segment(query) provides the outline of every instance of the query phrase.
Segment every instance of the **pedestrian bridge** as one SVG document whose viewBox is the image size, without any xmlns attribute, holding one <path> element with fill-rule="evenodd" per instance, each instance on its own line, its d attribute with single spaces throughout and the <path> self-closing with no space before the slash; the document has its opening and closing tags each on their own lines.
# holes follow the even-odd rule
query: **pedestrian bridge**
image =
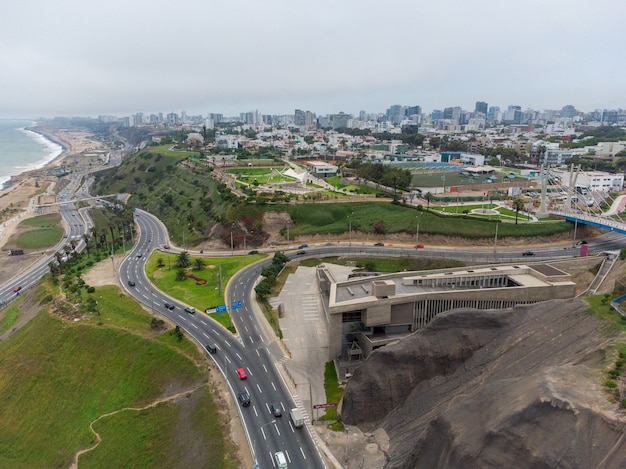
<svg viewBox="0 0 626 469">
<path fill-rule="evenodd" d="M 626 234 L 626 223 L 620 220 L 617 220 L 613 218 L 609 218 L 609 215 L 595 215 L 590 213 L 575 211 L 577 210 L 555 210 L 554 209 L 547 211 L 552 215 L 562 217 L 568 221 L 590 225 L 599 228 L 620 233 L 621 234 Z"/>
</svg>

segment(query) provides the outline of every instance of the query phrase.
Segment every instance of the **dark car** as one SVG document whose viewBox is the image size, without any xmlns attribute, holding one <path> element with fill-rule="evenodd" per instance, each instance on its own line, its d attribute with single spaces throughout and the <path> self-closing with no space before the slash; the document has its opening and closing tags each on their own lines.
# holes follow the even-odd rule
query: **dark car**
<svg viewBox="0 0 626 469">
<path fill-rule="evenodd" d="M 130 280 L 128 280 L 128 285 L 132 287 L 134 287 L 136 285 L 134 281 Z"/>
<path fill-rule="evenodd" d="M 298 249 L 303 249 L 308 247 L 308 244 L 300 244 L 302 245 L 298 246 Z"/>
<path fill-rule="evenodd" d="M 382 242 L 378 242 L 374 244 L 374 246 L 378 246 L 380 247 L 384 246 L 384 243 Z"/>
<path fill-rule="evenodd" d="M 137 254 L 137 258 L 141 258 L 142 256 L 142 254 Z"/>
<path fill-rule="evenodd" d="M 175 307 L 174 305 L 167 302 L 165 302 L 164 305 L 165 308 L 169 310 L 173 310 Z"/>
<path fill-rule="evenodd" d="M 250 405 L 250 398 L 248 393 L 244 391 L 242 391 L 238 393 L 238 399 L 242 406 L 246 407 Z"/>
<path fill-rule="evenodd" d="M 281 417 L 282 415 L 282 410 L 280 404 L 276 403 L 272 403 L 271 405 L 270 403 L 270 410 L 273 416 L 276 417 Z"/>
<path fill-rule="evenodd" d="M 306 254 L 306 251 L 302 250 L 298 250 L 296 254 L 298 255 L 302 255 Z"/>
<path fill-rule="evenodd" d="M 213 344 L 207 344 L 205 347 L 209 353 L 213 354 L 217 353 L 217 347 Z"/>
<path fill-rule="evenodd" d="M 195 309 L 192 307 L 188 306 L 184 308 L 184 311 L 190 314 L 194 314 L 195 313 Z"/>
<path fill-rule="evenodd" d="M 259 251 L 257 250 L 252 250 L 247 253 L 250 255 L 259 254 Z"/>
<path fill-rule="evenodd" d="M 522 251 L 522 256 L 534 256 L 535 254 L 534 252 L 530 251 L 524 251 L 523 253 Z"/>
</svg>

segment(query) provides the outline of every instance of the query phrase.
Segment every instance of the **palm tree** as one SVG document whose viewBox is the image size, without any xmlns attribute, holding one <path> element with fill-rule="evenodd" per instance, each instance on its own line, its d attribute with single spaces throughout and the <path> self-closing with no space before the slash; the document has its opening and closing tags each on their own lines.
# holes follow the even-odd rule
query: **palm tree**
<svg viewBox="0 0 626 469">
<path fill-rule="evenodd" d="M 179 268 L 176 270 L 176 274 L 175 277 L 177 281 L 181 281 L 186 279 L 187 277 L 187 273 L 185 269 L 183 268 Z"/>
<path fill-rule="evenodd" d="M 431 202 L 434 198 L 434 195 L 430 192 L 426 192 L 428 193 L 424 194 L 424 198 L 427 202 L 427 209 L 429 209 L 429 206 Z"/>
<path fill-rule="evenodd" d="M 84 233 L 83 235 L 83 239 L 85 243 L 85 248 L 87 252 L 87 256 L 90 256 L 90 244 L 91 238 L 89 234 L 88 233 Z"/>
<path fill-rule="evenodd" d="M 201 270 L 205 267 L 206 263 L 205 263 L 204 259 L 200 258 L 196 258 L 194 262 L 194 269 L 197 270 Z"/>
<path fill-rule="evenodd" d="M 183 251 L 178 254 L 176 264 L 178 267 L 185 268 L 190 266 L 191 262 L 189 257 L 189 253 L 187 251 Z"/>
<path fill-rule="evenodd" d="M 524 209 L 524 202 L 523 200 L 519 198 L 515 198 L 512 202 L 512 207 L 515 209 L 516 213 L 515 224 L 518 224 L 518 215 L 520 210 Z"/>
</svg>

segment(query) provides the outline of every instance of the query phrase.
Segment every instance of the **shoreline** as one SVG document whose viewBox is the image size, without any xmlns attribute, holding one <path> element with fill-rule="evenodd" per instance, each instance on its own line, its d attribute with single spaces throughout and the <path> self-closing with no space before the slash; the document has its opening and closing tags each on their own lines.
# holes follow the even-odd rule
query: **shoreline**
<svg viewBox="0 0 626 469">
<path fill-rule="evenodd" d="M 63 159 L 68 154 L 71 149 L 71 145 L 54 135 L 40 129 L 40 124 L 38 123 L 34 126 L 28 126 L 23 128 L 23 132 L 29 132 L 37 135 L 54 145 L 62 147 L 59 153 L 49 159 L 41 159 L 42 163 L 33 163 L 34 166 L 19 173 L 9 176 L 8 180 L 0 184 L 0 192 L 1 192 L 10 188 L 29 173 L 33 171 L 37 171 L 43 169 L 52 164 Z"/>
</svg>

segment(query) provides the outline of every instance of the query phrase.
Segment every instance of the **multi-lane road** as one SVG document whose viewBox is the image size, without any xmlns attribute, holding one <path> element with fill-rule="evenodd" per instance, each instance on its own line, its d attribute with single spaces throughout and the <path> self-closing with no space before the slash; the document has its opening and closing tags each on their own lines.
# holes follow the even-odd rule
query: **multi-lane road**
<svg viewBox="0 0 626 469">
<path fill-rule="evenodd" d="M 144 272 L 144 265 L 147 255 L 154 249 L 168 244 L 167 231 L 161 222 L 149 213 L 137 210 L 135 214 L 135 221 L 139 229 L 138 240 L 119 267 L 120 280 L 131 295 L 150 308 L 156 310 L 181 327 L 202 346 L 215 345 L 218 351 L 210 356 L 221 370 L 236 401 L 238 393 L 245 391 L 250 397 L 250 406 L 238 406 L 255 461 L 262 467 L 275 467 L 273 454 L 279 450 L 284 453 L 292 467 L 317 469 L 325 466 L 307 427 L 295 428 L 289 417 L 289 409 L 296 405 L 275 365 L 284 356 L 254 312 L 250 296 L 253 285 L 264 263 L 249 266 L 232 278 L 226 291 L 227 305 L 240 301 L 242 306 L 231 312 L 233 322 L 239 334 L 234 336 L 202 311 L 186 312 L 185 305 L 159 291 L 149 281 Z M 282 417 L 275 417 L 269 408 L 272 403 L 278 403 L 282 410 Z M 235 371 L 243 367 L 248 378 L 242 380 Z M 165 308 L 165 303 L 173 305 L 174 309 Z"/>
</svg>

